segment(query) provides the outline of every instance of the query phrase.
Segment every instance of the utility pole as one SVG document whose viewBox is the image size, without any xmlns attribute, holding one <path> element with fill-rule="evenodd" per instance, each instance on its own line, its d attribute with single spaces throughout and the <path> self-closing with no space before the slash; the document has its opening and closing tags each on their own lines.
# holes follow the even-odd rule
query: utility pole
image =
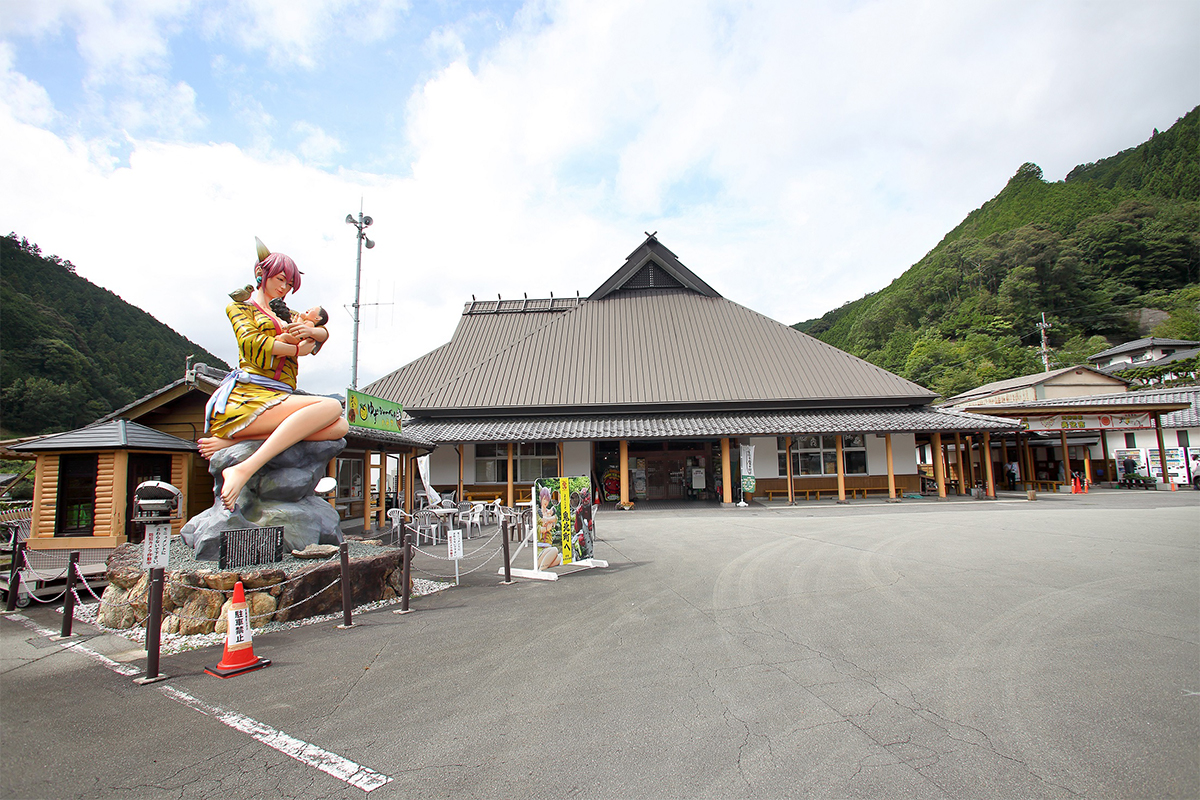
<svg viewBox="0 0 1200 800">
<path fill-rule="evenodd" d="M 1041 355 L 1045 372 L 1050 372 L 1049 354 L 1050 352 L 1048 343 L 1047 330 L 1053 326 L 1045 321 L 1045 313 L 1041 312 L 1041 322 L 1036 325 L 1041 330 Z"/>
<path fill-rule="evenodd" d="M 360 286 L 362 249 L 364 240 L 368 249 L 373 248 L 375 243 L 366 236 L 365 229 L 374 223 L 370 216 L 363 216 L 360 203 L 360 210 L 357 221 L 351 213 L 346 216 L 345 222 L 354 225 L 357 229 L 357 253 L 355 287 L 355 297 L 353 307 L 353 333 L 352 372 L 351 389 L 357 389 L 357 373 L 359 329 Z"/>
</svg>

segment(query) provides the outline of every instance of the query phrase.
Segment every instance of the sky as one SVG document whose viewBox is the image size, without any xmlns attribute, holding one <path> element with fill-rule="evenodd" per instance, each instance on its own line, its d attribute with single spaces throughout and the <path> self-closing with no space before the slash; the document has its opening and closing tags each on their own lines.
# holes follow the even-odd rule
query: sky
<svg viewBox="0 0 1200 800">
<path fill-rule="evenodd" d="M 300 388 L 334 394 L 350 386 L 358 240 L 346 214 L 372 216 L 359 281 L 358 386 L 365 385 L 450 340 L 465 302 L 478 299 L 589 295 L 652 233 L 722 296 L 786 324 L 810 319 L 885 286 L 924 255 L 971 211 L 994 196 L 1025 161 L 1039 164 L 1048 180 L 1142 142 L 1200 103 L 1200 4 L 1194 0 L 1086 1 L 891 0 L 848 2 L 681 0 L 440 0 L 0 0 L 0 226 L 73 263 L 80 275 L 124 298 L 229 363 L 237 361 L 226 296 L 252 279 L 255 237 L 295 259 L 305 276 L 292 308 L 323 304 L 330 312 L 331 343 L 301 364 Z"/>
</svg>

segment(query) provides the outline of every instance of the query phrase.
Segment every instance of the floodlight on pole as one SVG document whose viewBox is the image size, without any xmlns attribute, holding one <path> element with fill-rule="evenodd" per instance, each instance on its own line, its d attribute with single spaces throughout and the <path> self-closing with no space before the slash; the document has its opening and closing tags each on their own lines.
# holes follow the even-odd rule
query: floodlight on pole
<svg viewBox="0 0 1200 800">
<path fill-rule="evenodd" d="M 355 286 L 355 294 L 353 308 L 353 321 L 352 370 L 351 389 L 357 389 L 360 293 L 361 259 L 364 240 L 368 249 L 373 248 L 375 243 L 366 237 L 365 229 L 373 223 L 373 219 L 369 216 L 364 216 L 361 209 L 357 219 L 351 214 L 347 214 L 345 222 L 356 227 L 357 252 Z"/>
</svg>

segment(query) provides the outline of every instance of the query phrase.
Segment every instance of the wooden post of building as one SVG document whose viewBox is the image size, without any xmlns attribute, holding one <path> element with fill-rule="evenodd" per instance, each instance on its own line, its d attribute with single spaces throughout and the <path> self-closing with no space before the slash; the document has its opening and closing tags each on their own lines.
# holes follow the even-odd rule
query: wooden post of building
<svg viewBox="0 0 1200 800">
<path fill-rule="evenodd" d="M 1065 429 L 1060 431 L 1060 445 L 1062 453 L 1061 461 L 1063 470 L 1063 482 L 1066 487 L 1072 485 L 1072 473 Z"/>
<path fill-rule="evenodd" d="M 964 473 L 967 492 L 969 495 L 976 485 L 974 457 L 973 450 L 973 438 L 965 433 L 962 437 L 963 447 L 963 452 L 959 453 L 960 460 L 965 459 Z"/>
<path fill-rule="evenodd" d="M 794 474 L 793 475 L 791 456 L 792 436 L 785 437 L 786 455 L 786 472 L 788 484 L 788 491 L 789 505 L 794 505 L 795 501 L 795 488 L 793 484 Z"/>
<path fill-rule="evenodd" d="M 942 460 L 945 478 L 947 485 L 954 483 L 954 476 L 951 467 L 951 463 L 949 459 L 949 442 L 947 441 L 942 443 L 940 450 L 940 456 Z"/>
<path fill-rule="evenodd" d="M 1025 447 L 1026 473 L 1028 482 L 1036 482 L 1037 477 L 1035 467 L 1035 462 L 1032 444 L 1030 438 L 1027 434 L 1024 443 Z"/>
<path fill-rule="evenodd" d="M 836 459 L 838 487 L 838 492 L 839 498 L 837 502 L 844 505 L 847 501 L 846 499 L 845 478 L 843 443 L 843 436 L 839 433 L 836 437 Z"/>
<path fill-rule="evenodd" d="M 363 534 L 367 533 L 371 528 L 372 497 L 371 486 L 372 453 L 371 449 L 364 452 L 363 473 L 363 493 L 362 497 L 363 507 Z"/>
<path fill-rule="evenodd" d="M 994 479 L 994 470 L 991 455 L 990 435 L 986 430 L 983 434 L 982 451 L 981 457 L 984 459 L 984 472 L 986 483 L 986 493 L 989 498 L 995 499 L 996 493 Z"/>
<path fill-rule="evenodd" d="M 931 448 L 933 458 L 934 474 L 938 489 L 938 493 L 939 499 L 945 500 L 947 495 L 946 489 L 944 469 L 942 460 L 943 452 L 940 432 L 936 432 L 932 434 L 932 444 Z"/>
<path fill-rule="evenodd" d="M 463 479 L 464 475 L 463 452 L 463 444 L 459 443 L 455 447 L 458 458 L 458 469 L 457 492 L 456 496 L 459 503 L 467 499 L 464 494 L 464 483 Z"/>
<path fill-rule="evenodd" d="M 416 448 L 412 448 L 406 459 L 405 471 L 406 479 L 406 493 L 407 513 L 411 514 L 417 509 L 415 496 L 416 488 L 416 476 L 417 472 L 416 465 L 417 452 Z"/>
<path fill-rule="evenodd" d="M 1176 490 L 1175 485 L 1171 480 L 1168 472 L 1164 439 L 1162 431 L 1161 418 L 1159 411 L 1153 413 L 1155 433 L 1156 433 L 1161 471 L 1163 479 L 1172 491 Z"/>
<path fill-rule="evenodd" d="M 1110 471 L 1109 466 L 1109 452 L 1107 444 L 1107 435 L 1105 430 L 1100 430 L 1100 439 L 1102 444 L 1103 466 L 1103 471 L 1105 480 L 1110 482 L 1115 480 L 1114 470 Z"/>
<path fill-rule="evenodd" d="M 621 508 L 627 508 L 629 504 L 629 481 L 628 458 L 628 444 L 627 440 L 620 440 L 619 445 L 619 450 L 620 492 L 620 498 L 619 503 Z"/>
<path fill-rule="evenodd" d="M 889 500 L 896 500 L 896 491 L 893 456 L 892 439 L 890 433 L 885 433 L 886 464 L 887 466 L 888 482 Z"/>
<path fill-rule="evenodd" d="M 974 451 L 975 438 L 969 434 L 964 437 L 965 443 L 969 485 L 972 489 L 980 483 L 983 479 L 982 463 L 979 466 L 978 476 L 975 462 Z M 984 457 L 981 453 L 980 460 Z"/>
<path fill-rule="evenodd" d="M 509 442 L 507 446 L 507 506 L 511 509 L 514 505 L 514 491 L 513 478 L 514 456 L 514 448 L 513 443 Z"/>
<path fill-rule="evenodd" d="M 556 445 L 557 471 L 556 475 L 560 477 L 565 475 L 564 464 L 563 442 L 558 442 Z"/>
<path fill-rule="evenodd" d="M 722 503 L 727 504 L 732 503 L 732 490 L 730 472 L 730 439 L 727 437 L 721 439 L 722 465 Z"/>
<path fill-rule="evenodd" d="M 386 500 L 387 494 L 387 451 L 379 451 L 379 470 L 377 503 L 375 511 L 375 529 L 382 529 L 385 523 L 387 506 Z"/>
<path fill-rule="evenodd" d="M 960 495 L 966 494 L 966 482 L 965 471 L 962 452 L 962 438 L 960 432 L 955 432 L 955 448 L 957 465 L 958 491 Z"/>
<path fill-rule="evenodd" d="M 1093 482 L 1092 468 L 1090 452 L 1090 446 L 1084 446 L 1084 472 L 1086 483 L 1090 486 Z"/>
<path fill-rule="evenodd" d="M 336 458 L 329 460 L 327 467 L 326 476 L 336 478 Z M 337 488 L 336 490 L 328 494 L 327 502 L 336 509 Z"/>
</svg>

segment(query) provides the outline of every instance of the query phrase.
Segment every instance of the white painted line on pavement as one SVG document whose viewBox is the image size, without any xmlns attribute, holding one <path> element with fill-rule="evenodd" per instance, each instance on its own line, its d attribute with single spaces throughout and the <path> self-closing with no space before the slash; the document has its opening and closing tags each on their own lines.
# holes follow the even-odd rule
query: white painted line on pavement
<svg viewBox="0 0 1200 800">
<path fill-rule="evenodd" d="M 316 768 L 364 791 L 369 792 L 386 784 L 393 779 L 335 754 L 293 737 L 243 715 L 206 703 L 186 693 L 165 685 L 161 690 L 167 696 L 217 719 L 230 727 L 248 734 L 257 740 L 293 758 Z"/>
<path fill-rule="evenodd" d="M 166 685 L 158 687 L 165 696 L 214 718 L 234 729 L 240 731 L 286 755 L 326 773 L 365 792 L 369 792 L 391 782 L 393 778 L 360 765 L 341 756 L 289 735 L 248 717 L 204 702 L 187 693 Z M 137 668 L 117 662 L 78 642 L 58 641 L 59 646 L 85 655 L 120 675 L 130 676 L 141 672 Z M 46 638 L 56 637 L 57 633 L 41 626 L 29 618 L 19 614 L 12 614 L 7 616 Z"/>
</svg>

